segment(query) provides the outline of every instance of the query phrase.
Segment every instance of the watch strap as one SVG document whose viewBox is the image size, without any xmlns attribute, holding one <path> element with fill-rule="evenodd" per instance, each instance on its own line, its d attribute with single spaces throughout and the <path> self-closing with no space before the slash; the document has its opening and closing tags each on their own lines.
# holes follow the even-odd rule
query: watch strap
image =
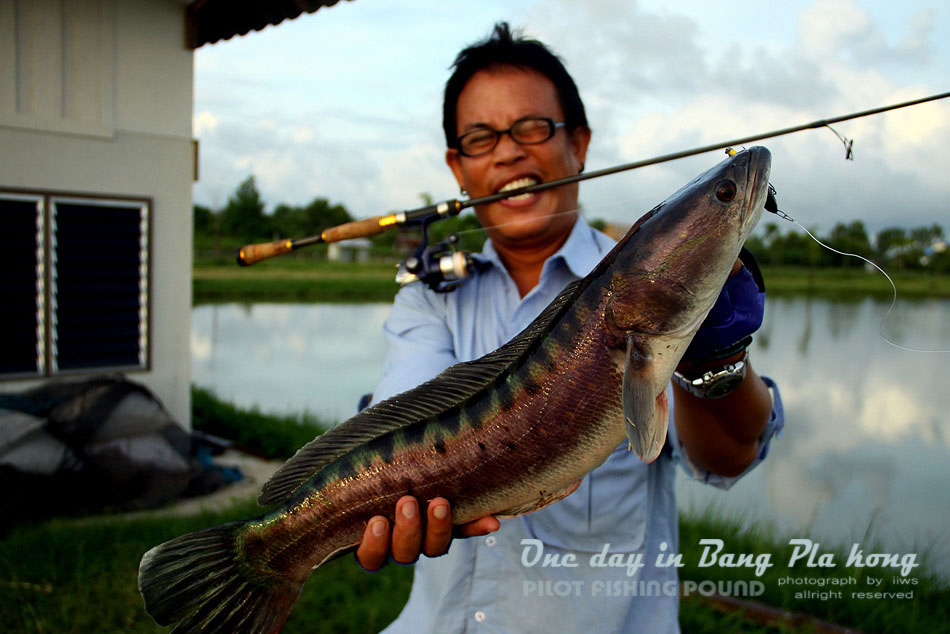
<svg viewBox="0 0 950 634">
<path fill-rule="evenodd" d="M 748 350 L 743 348 L 744 352 L 741 358 L 718 367 L 705 368 L 699 376 L 689 377 L 678 371 L 673 372 L 672 379 L 689 393 L 696 397 L 713 399 L 724 397 L 736 389 L 745 377 L 748 366 Z"/>
</svg>

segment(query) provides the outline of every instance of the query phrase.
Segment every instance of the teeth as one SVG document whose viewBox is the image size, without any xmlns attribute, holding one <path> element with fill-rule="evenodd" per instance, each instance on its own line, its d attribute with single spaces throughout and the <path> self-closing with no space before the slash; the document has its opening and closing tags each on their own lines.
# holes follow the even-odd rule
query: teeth
<svg viewBox="0 0 950 634">
<path fill-rule="evenodd" d="M 532 185 L 540 181 L 531 177 L 526 177 L 512 181 L 504 185 L 499 191 L 502 192 L 508 191 Z M 530 193 L 525 193 L 515 196 L 509 197 L 508 200 L 516 201 L 519 200 L 524 200 L 534 195 Z"/>
</svg>

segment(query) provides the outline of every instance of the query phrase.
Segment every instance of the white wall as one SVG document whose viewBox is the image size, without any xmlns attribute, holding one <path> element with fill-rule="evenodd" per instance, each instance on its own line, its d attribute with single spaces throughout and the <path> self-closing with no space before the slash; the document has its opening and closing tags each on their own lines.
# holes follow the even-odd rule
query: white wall
<svg viewBox="0 0 950 634">
<path fill-rule="evenodd" d="M 146 197 L 152 198 L 151 271 L 151 371 L 128 374 L 154 391 L 179 421 L 190 426 L 190 330 L 192 246 L 192 189 L 194 162 L 191 127 L 193 70 L 192 54 L 184 45 L 185 2 L 181 0 L 0 0 L 0 187 Z M 0 381 L 0 391 L 30 388 L 36 381 Z"/>
</svg>

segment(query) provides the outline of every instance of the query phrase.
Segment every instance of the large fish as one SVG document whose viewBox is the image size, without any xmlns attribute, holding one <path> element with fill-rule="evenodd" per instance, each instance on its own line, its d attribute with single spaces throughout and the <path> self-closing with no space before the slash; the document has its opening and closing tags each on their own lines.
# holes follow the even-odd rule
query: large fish
<svg viewBox="0 0 950 634">
<path fill-rule="evenodd" d="M 264 487 L 259 503 L 278 507 L 255 519 L 227 524 L 183 536 L 153 548 L 142 557 L 138 583 L 148 611 L 159 624 L 177 624 L 173 632 L 268 633 L 280 630 L 312 569 L 354 548 L 372 515 L 393 516 L 395 501 L 407 493 L 424 502 L 440 495 L 453 503 L 453 520 L 461 524 L 486 515 L 515 516 L 539 509 L 568 495 L 584 475 L 602 463 L 625 437 L 638 456 L 649 462 L 657 457 L 666 438 L 668 417 L 667 384 L 687 345 L 716 299 L 747 236 L 759 218 L 766 198 L 771 154 L 757 146 L 737 154 L 704 173 L 640 219 L 589 275 L 566 288 L 532 324 L 506 345 L 480 359 L 455 365 L 425 384 L 372 407 L 313 440 L 288 461 Z"/>
</svg>

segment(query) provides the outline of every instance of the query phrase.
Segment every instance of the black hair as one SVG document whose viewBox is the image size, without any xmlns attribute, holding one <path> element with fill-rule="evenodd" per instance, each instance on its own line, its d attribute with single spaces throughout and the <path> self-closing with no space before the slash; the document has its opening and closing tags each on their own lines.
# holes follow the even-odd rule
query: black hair
<svg viewBox="0 0 950 634">
<path fill-rule="evenodd" d="M 445 85 L 443 108 L 443 129 L 448 147 L 455 147 L 457 138 L 457 103 L 464 86 L 477 72 L 492 67 L 507 66 L 538 71 L 554 84 L 565 117 L 566 129 L 571 132 L 579 127 L 588 128 L 585 110 L 576 85 L 558 56 L 540 41 L 524 37 L 521 33 L 513 35 L 507 22 L 500 22 L 495 25 L 491 36 L 464 49 L 457 56 L 452 66 L 454 70 Z"/>
</svg>

